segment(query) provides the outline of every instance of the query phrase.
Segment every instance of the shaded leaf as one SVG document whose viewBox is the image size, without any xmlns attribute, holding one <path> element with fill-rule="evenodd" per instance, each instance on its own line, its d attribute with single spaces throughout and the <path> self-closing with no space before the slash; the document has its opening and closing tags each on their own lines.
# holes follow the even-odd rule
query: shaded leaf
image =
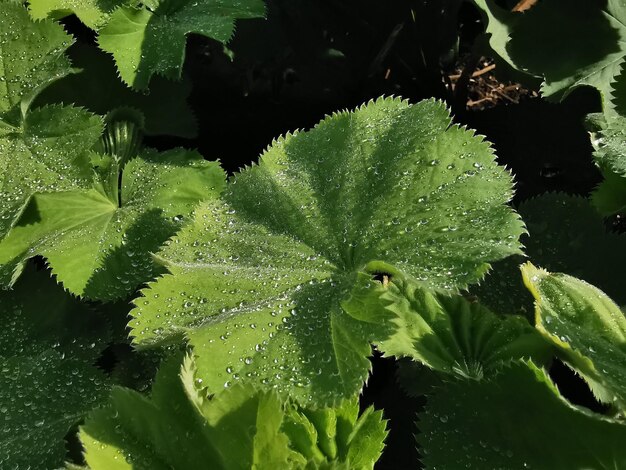
<svg viewBox="0 0 626 470">
<path fill-rule="evenodd" d="M 520 251 L 517 239 L 524 228 L 515 213 L 505 204 L 511 196 L 511 176 L 495 163 L 491 147 L 471 132 L 453 125 L 443 104 L 430 100 L 412 105 L 398 99 L 380 99 L 350 113 L 345 112 L 328 117 L 311 131 L 288 136 L 273 143 L 257 164 L 232 179 L 220 203 L 206 203 L 196 213 L 195 220 L 157 255 L 171 272 L 143 291 L 132 313 L 132 333 L 138 346 L 178 340 L 185 333 L 195 350 L 199 374 L 213 392 L 239 378 L 287 392 L 301 402 L 331 403 L 360 391 L 369 369 L 370 342 L 379 339 L 382 326 L 358 321 L 341 310 L 339 303 L 349 292 L 359 270 L 384 270 L 394 265 L 420 280 L 428 288 L 453 291 L 482 278 L 490 262 Z"/>
<path fill-rule="evenodd" d="M 620 1 L 595 2 L 584 0 L 552 0 L 539 3 L 523 15 L 523 19 L 518 21 L 506 49 L 519 68 L 544 77 L 542 88 L 543 95 L 549 98 L 559 100 L 564 98 L 572 89 L 582 85 L 592 86 L 599 89 L 607 105 L 611 96 L 613 80 L 620 72 L 626 52 L 626 7 Z"/>
<path fill-rule="evenodd" d="M 626 292 L 623 281 L 626 274 L 626 236 L 608 231 L 601 216 L 586 198 L 558 193 L 548 193 L 522 202 L 518 209 L 528 229 L 528 235 L 521 237 L 528 260 L 551 271 L 564 272 L 586 280 L 602 289 L 619 303 L 626 304 Z M 471 292 L 483 303 L 497 312 L 522 314 L 531 319 L 534 310 L 532 297 L 524 286 L 518 267 L 527 260 L 521 256 L 514 256 L 495 264 L 494 269 L 479 286 L 472 287 Z"/>
<path fill-rule="evenodd" d="M 233 36 L 235 19 L 255 18 L 264 17 L 265 9 L 263 0 L 155 0 L 146 3 L 143 8 L 127 7 L 120 7 L 112 13 L 108 22 L 100 31 L 98 43 L 103 50 L 113 55 L 122 80 L 130 86 L 137 89 L 146 89 L 153 74 L 159 74 L 171 79 L 180 79 L 184 57 L 186 37 L 189 33 L 199 34 L 225 43 Z"/>
<path fill-rule="evenodd" d="M 62 465 L 65 455 L 65 435 L 85 414 L 105 400 L 108 395 L 108 386 L 104 375 L 92 365 L 107 342 L 108 329 L 106 324 L 83 304 L 70 297 L 44 272 L 36 272 L 30 267 L 12 292 L 0 292 L 0 313 L 3 327 L 0 331 L 0 430 L 0 465 L 4 468 L 57 468 Z"/>
<path fill-rule="evenodd" d="M 35 104 L 61 102 L 82 106 L 95 113 L 105 115 L 115 107 L 130 107 L 141 111 L 145 117 L 144 131 L 148 135 L 171 135 L 189 138 L 197 137 L 197 125 L 192 111 L 188 104 L 191 87 L 190 81 L 184 79 L 180 82 L 174 82 L 158 76 L 152 79 L 149 91 L 141 93 L 131 90 L 120 81 L 112 58 L 95 47 L 77 43 L 69 51 L 73 66 L 81 69 L 78 73 L 72 74 L 54 83 L 43 92 Z"/>
<path fill-rule="evenodd" d="M 520 468 L 536 469 L 559 468 L 620 468 L 626 465 L 626 450 L 622 444 L 626 438 L 626 425 L 572 405 L 565 400 L 543 370 L 530 363 L 516 363 L 504 369 L 499 375 L 484 381 L 461 380 L 448 384 L 429 397 L 425 412 L 420 414 L 418 422 L 419 433 L 417 439 L 422 451 L 422 461 L 427 469 L 442 468 Z"/>
</svg>

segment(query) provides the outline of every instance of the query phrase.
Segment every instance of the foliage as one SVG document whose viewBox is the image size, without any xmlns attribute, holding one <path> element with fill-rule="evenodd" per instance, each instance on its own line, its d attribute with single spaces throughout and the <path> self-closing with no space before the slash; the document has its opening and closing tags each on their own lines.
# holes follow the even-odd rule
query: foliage
<svg viewBox="0 0 626 470">
<path fill-rule="evenodd" d="M 429 288 L 450 291 L 481 279 L 490 262 L 518 251 L 516 240 L 522 228 L 516 215 L 504 205 L 510 196 L 510 176 L 495 164 L 490 147 L 470 132 L 451 125 L 445 106 L 432 100 L 413 105 L 395 99 L 374 101 L 352 113 L 333 114 L 309 132 L 290 135 L 273 143 L 258 164 L 233 177 L 220 203 L 207 203 L 197 210 L 194 221 L 156 256 L 170 269 L 137 300 L 131 325 L 135 342 L 140 346 L 171 340 L 184 332 L 197 354 L 198 373 L 213 393 L 241 378 L 272 386 L 303 402 L 330 403 L 359 391 L 368 373 L 370 344 L 386 333 L 375 323 L 361 322 L 343 312 L 338 302 L 345 297 L 358 271 L 387 269 L 392 264 L 420 279 Z M 417 122 L 422 124 L 419 135 L 409 129 Z M 482 221 L 481 231 L 472 225 Z"/>
<path fill-rule="evenodd" d="M 170 358 L 160 369 L 149 399 L 134 391 L 120 388 L 114 389 L 108 406 L 94 412 L 81 429 L 81 438 L 86 450 L 86 461 L 92 469 L 143 468 L 199 468 L 209 462 L 217 468 L 231 469 L 242 468 L 371 468 L 380 455 L 386 433 L 381 413 L 369 408 L 359 417 L 357 400 L 347 400 L 338 407 L 313 410 L 302 409 L 290 404 L 283 405 L 274 392 L 257 391 L 248 386 L 236 385 L 210 398 L 195 375 L 195 365 L 188 355 L 181 369 L 179 357 Z"/>
<path fill-rule="evenodd" d="M 191 67 L 204 60 L 214 65 L 205 89 L 225 80 L 249 103 L 255 100 L 254 80 L 266 80 L 273 94 L 296 73 L 289 66 L 269 74 L 256 60 L 265 38 L 243 25 L 241 41 L 256 42 L 240 75 L 225 71 L 224 62 L 237 62 L 238 48 L 225 49 L 239 23 L 266 17 L 266 5 L 260 0 L 165 0 L 141 3 L 119 0 L 0 1 L 0 221 L 0 411 L 0 468 L 226 468 L 371 469 L 378 463 L 396 424 L 359 395 L 371 393 L 372 353 L 400 363 L 398 379 L 419 412 L 415 429 L 422 465 L 428 468 L 618 468 L 626 466 L 622 443 L 626 433 L 626 336 L 623 234 L 614 233 L 626 206 L 626 81 L 623 76 L 626 11 L 621 1 L 545 0 L 524 13 L 512 12 L 510 2 L 468 0 L 482 15 L 484 30 L 469 48 L 474 56 L 488 42 L 498 64 L 543 78 L 542 96 L 561 101 L 581 85 L 599 89 L 605 109 L 589 118 L 595 162 L 605 180 L 587 197 L 552 192 L 514 203 L 513 174 L 500 163 L 486 138 L 456 123 L 444 101 L 384 97 L 327 116 L 315 126 L 274 139 L 256 162 L 229 176 L 219 163 L 183 146 L 200 133 L 206 150 L 216 153 L 222 128 L 207 130 L 206 110 L 215 103 L 198 100 L 197 83 L 182 73 L 188 47 Z M 368 66 L 370 75 L 386 67 L 384 82 L 401 67 L 416 75 L 393 44 L 421 22 L 452 26 L 465 9 L 459 0 L 416 7 L 384 37 Z M 458 31 L 444 28 L 420 52 L 427 81 L 439 82 L 462 52 Z M 321 46 L 309 47 L 292 26 L 280 68 L 303 51 L 350 69 L 326 28 Z M 589 401 L 579 400 L 557 372 L 562 363 Z M 288 17 L 289 6 L 272 0 L 267 11 Z M 242 141 L 257 131 L 240 126 Z"/>
<path fill-rule="evenodd" d="M 0 306 L 3 327 L 0 334 L 0 419 L 3 428 L 0 434 L 1 466 L 7 468 L 58 468 L 63 462 L 65 454 L 64 435 L 92 409 L 106 401 L 109 386 L 103 373 L 92 365 L 108 341 L 108 327 L 105 319 L 91 310 L 88 306 L 70 297 L 43 271 L 37 272 L 31 265 L 13 291 L 0 293 Z"/>
</svg>

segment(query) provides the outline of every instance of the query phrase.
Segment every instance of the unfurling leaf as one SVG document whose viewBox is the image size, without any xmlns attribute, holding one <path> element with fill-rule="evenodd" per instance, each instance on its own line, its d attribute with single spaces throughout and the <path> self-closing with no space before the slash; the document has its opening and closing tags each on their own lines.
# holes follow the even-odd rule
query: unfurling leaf
<svg viewBox="0 0 626 470">
<path fill-rule="evenodd" d="M 397 273 L 387 286 L 375 281 L 369 275 L 361 274 L 352 294 L 342 305 L 347 312 L 362 321 L 383 326 L 387 329 L 387 336 L 380 335 L 375 345 L 385 354 L 411 358 L 426 365 L 438 372 L 469 378 L 479 379 L 511 360 L 532 357 L 535 361 L 546 362 L 552 357 L 551 347 L 522 316 L 498 316 L 479 303 L 469 301 L 460 296 L 451 296 L 429 292 L 416 282 Z"/>
<path fill-rule="evenodd" d="M 368 409 L 358 418 L 358 402 L 354 399 L 335 409 L 308 410 L 282 403 L 274 392 L 260 392 L 249 386 L 236 385 L 210 398 L 195 377 L 195 367 L 191 358 L 187 357 L 181 371 L 179 358 L 173 357 L 161 367 L 149 399 L 129 389 L 115 388 L 109 405 L 92 413 L 80 433 L 87 462 L 92 470 L 127 469 L 185 469 L 198 468 L 234 469 L 267 468 L 340 468 L 371 469 L 379 456 L 386 433 L 381 414 Z M 329 445 L 335 452 L 328 452 Z"/>
</svg>

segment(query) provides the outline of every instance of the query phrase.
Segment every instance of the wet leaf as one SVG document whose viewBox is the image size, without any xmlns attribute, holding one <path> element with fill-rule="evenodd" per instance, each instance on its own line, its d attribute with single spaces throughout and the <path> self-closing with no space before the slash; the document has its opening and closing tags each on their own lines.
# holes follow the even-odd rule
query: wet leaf
<svg viewBox="0 0 626 470">
<path fill-rule="evenodd" d="M 12 267 L 18 270 L 23 261 L 35 255 L 45 256 L 58 280 L 74 294 L 94 299 L 113 300 L 128 295 L 141 283 L 152 279 L 156 273 L 150 253 L 155 251 L 182 226 L 200 200 L 216 198 L 224 187 L 225 177 L 218 163 L 205 161 L 198 153 L 181 149 L 175 149 L 161 153 L 151 150 L 144 150 L 121 169 L 106 156 L 99 164 L 101 172 L 106 165 L 112 165 L 112 189 L 106 180 L 93 180 L 91 189 L 38 194 L 34 195 L 16 223 L 0 245 L 0 263 L 5 271 Z M 118 195 L 118 175 L 121 171 L 120 191 Z"/>
<path fill-rule="evenodd" d="M 30 266 L 13 291 L 0 293 L 0 312 L 3 327 L 0 333 L 0 464 L 3 468 L 60 468 L 65 456 L 65 435 L 88 412 L 102 403 L 108 395 L 108 386 L 105 376 L 92 365 L 107 342 L 108 330 L 106 323 L 86 306 L 64 293 L 47 272 L 36 272 Z"/>
<path fill-rule="evenodd" d="M 587 381 L 597 397 L 602 401 L 616 404 L 622 411 L 626 411 L 626 318 L 618 306 L 604 293 L 586 282 L 564 274 L 551 273 L 527 263 L 522 268 L 525 283 L 535 298 L 536 312 L 536 327 L 561 350 L 564 360 L 581 374 Z"/>
<path fill-rule="evenodd" d="M 355 320 L 341 309 L 340 301 L 348 295 L 359 271 L 385 270 L 393 265 L 421 281 L 426 288 L 453 291 L 482 278 L 490 262 L 519 252 L 518 238 L 523 229 L 518 217 L 506 204 L 511 195 L 511 176 L 495 163 L 491 147 L 471 132 L 453 125 L 443 104 L 428 100 L 412 106 L 398 99 L 380 99 L 350 113 L 346 112 L 330 116 L 310 131 L 288 136 L 273 143 L 258 163 L 232 178 L 220 203 L 205 203 L 196 213 L 194 221 L 157 255 L 171 272 L 150 285 L 136 301 L 130 325 L 137 346 L 180 340 L 186 334 L 197 356 L 199 375 L 213 392 L 245 380 L 287 392 L 301 402 L 333 403 L 360 390 L 369 370 L 370 341 L 380 340 L 381 326 Z"/>
<path fill-rule="evenodd" d="M 552 348 L 525 318 L 518 316 L 498 316 L 479 303 L 469 301 L 460 296 L 452 296 L 434 293 L 423 288 L 420 284 L 397 273 L 387 285 L 374 281 L 369 275 L 361 274 L 349 298 L 341 304 L 347 312 L 360 320 L 386 328 L 387 334 L 376 341 L 376 347 L 386 355 L 411 358 L 438 372 L 462 377 L 479 379 L 514 359 L 531 358 L 546 364 L 552 357 Z"/>
</svg>

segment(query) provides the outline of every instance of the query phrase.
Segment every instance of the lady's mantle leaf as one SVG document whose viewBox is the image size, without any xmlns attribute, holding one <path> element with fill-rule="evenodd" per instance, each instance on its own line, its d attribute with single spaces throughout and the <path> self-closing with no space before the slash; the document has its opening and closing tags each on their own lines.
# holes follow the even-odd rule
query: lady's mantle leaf
<svg viewBox="0 0 626 470">
<path fill-rule="evenodd" d="M 596 189 L 592 195 L 592 201 L 600 213 L 606 216 L 621 212 L 626 210 L 626 118 L 615 115 L 607 118 L 605 127 L 598 132 L 594 142 L 595 150 L 594 157 L 604 175 L 605 179 Z"/>
<path fill-rule="evenodd" d="M 0 62 L 2 66 L 0 73 L 0 135 L 4 134 L 5 126 L 10 125 L 17 126 L 21 117 L 39 91 L 52 82 L 70 73 L 70 65 L 63 53 L 72 42 L 72 37 L 66 34 L 61 26 L 51 21 L 32 22 L 25 8 L 20 3 L 0 2 Z"/>
<path fill-rule="evenodd" d="M 523 317 L 513 316 L 499 317 L 478 303 L 472 303 L 459 296 L 451 296 L 433 293 L 421 288 L 419 284 L 397 273 L 387 285 L 372 280 L 371 276 L 361 273 L 349 299 L 341 303 L 344 310 L 358 319 L 372 324 L 385 325 L 388 331 L 387 336 L 380 335 L 376 344 L 381 351 L 388 355 L 407 356 L 424 364 L 438 372 L 480 379 L 484 372 L 492 371 L 505 362 L 525 357 L 545 362 L 552 357 L 551 347 Z"/>
<path fill-rule="evenodd" d="M 0 72 L 0 201 L 0 237 L 4 236 L 29 196 L 36 192 L 63 191 L 89 187 L 92 170 L 84 152 L 93 146 L 102 132 L 102 122 L 99 118 L 77 108 L 56 106 L 45 107 L 29 111 L 29 106 L 35 97 L 45 86 L 69 73 L 70 65 L 62 52 L 73 42 L 60 26 L 50 21 L 32 22 L 22 4 L 0 3 L 0 63 L 4 64 Z"/>
<path fill-rule="evenodd" d="M 536 327 L 562 351 L 564 360 L 583 375 L 598 398 L 606 402 L 614 402 L 622 411 L 626 410 L 626 319 L 622 311 L 602 291 L 583 281 L 564 274 L 552 274 L 527 263 L 522 268 L 525 283 L 536 299 Z"/>
<path fill-rule="evenodd" d="M 588 85 L 597 88 L 608 103 L 612 90 L 611 84 L 620 71 L 626 52 L 626 8 L 623 3 L 618 1 L 596 2 L 585 0 L 553 0 L 540 3 L 524 14 L 515 25 L 507 50 L 510 56 L 518 66 L 530 72 L 544 77 L 542 91 L 545 96 L 555 99 L 562 99 L 574 88 L 583 85 Z"/>
<path fill-rule="evenodd" d="M 422 460 L 426 468 L 552 469 L 623 468 L 626 464 L 626 447 L 622 444 L 626 438 L 626 427 L 623 423 L 611 420 L 570 404 L 562 397 L 545 372 L 531 363 L 518 363 L 504 369 L 499 375 L 485 381 L 459 380 L 438 390 L 429 397 L 425 412 L 420 415 L 417 425 L 420 431 L 417 437 L 423 455 Z"/>
<path fill-rule="evenodd" d="M 192 33 L 203 35 L 224 43 L 230 39 L 234 31 L 234 24 L 236 19 L 264 17 L 265 8 L 262 0 L 151 0 L 139 9 L 131 7 L 121 7 L 114 11 L 106 25 L 100 31 L 98 42 L 103 50 L 112 54 L 115 59 L 122 80 L 132 87 L 138 89 L 147 88 L 151 77 L 154 73 L 173 78 L 180 78 L 183 62 L 187 34 Z"/>
<path fill-rule="evenodd" d="M 95 181 L 92 189 L 40 194 L 34 195 L 16 223 L 0 245 L 0 264 L 13 266 L 35 255 L 45 255 L 59 281 L 73 293 L 90 298 L 110 300 L 128 295 L 141 283 L 155 277 L 154 265 L 150 255 L 179 229 L 183 220 L 190 216 L 197 203 L 209 197 L 217 197 L 225 185 L 224 173 L 216 162 L 206 162 L 197 152 L 175 149 L 163 153 L 147 150 L 126 164 L 122 171 L 121 195 L 109 194 Z M 115 170 L 113 184 L 117 193 L 118 176 Z"/>
<path fill-rule="evenodd" d="M 505 205 L 511 195 L 511 176 L 496 164 L 489 145 L 469 131 L 451 125 L 449 114 L 441 102 L 427 101 L 412 105 L 397 99 L 381 99 L 350 113 L 332 115 L 309 132 L 291 135 L 272 144 L 258 165 L 241 172 L 229 185 L 221 203 L 206 203 L 196 213 L 195 220 L 158 255 L 171 272 L 143 291 L 144 297 L 137 299 L 131 326 L 138 346 L 171 340 L 185 332 L 194 347 L 200 375 L 213 392 L 244 379 L 288 391 L 300 401 L 326 403 L 358 392 L 369 370 L 370 342 L 380 340 L 386 328 L 356 320 L 342 311 L 339 301 L 348 295 L 360 269 L 388 269 L 389 263 L 420 279 L 426 287 L 451 291 L 481 279 L 491 262 L 519 251 L 517 239 L 524 228 L 515 213 Z"/>
<path fill-rule="evenodd" d="M 128 389 L 115 389 L 108 407 L 94 411 L 81 430 L 81 439 L 86 450 L 85 458 L 91 469 L 122 469 L 126 468 L 175 469 L 207 468 L 226 469 L 273 468 L 304 468 L 309 461 L 314 465 L 344 463 L 349 468 L 372 468 L 379 455 L 385 435 L 384 426 L 379 414 L 369 409 L 358 419 L 358 400 L 353 400 L 336 409 L 324 409 L 313 411 L 282 404 L 274 393 L 259 392 L 250 387 L 238 385 L 223 391 L 211 399 L 198 387 L 199 381 L 194 378 L 194 364 L 188 357 L 179 376 L 179 358 L 173 358 L 165 363 L 158 374 L 150 399 Z"/>
<path fill-rule="evenodd" d="M 97 29 L 104 25 L 109 18 L 111 12 L 117 7 L 121 5 L 128 5 L 130 2 L 126 0 L 29 0 L 29 11 L 32 18 L 37 20 L 41 20 L 50 17 L 54 17 L 58 18 L 75 14 L 88 28 Z"/>
<path fill-rule="evenodd" d="M 626 290 L 623 285 L 626 274 L 626 235 L 608 231 L 602 218 L 586 198 L 558 193 L 548 193 L 523 202 L 517 209 L 530 233 L 521 237 L 528 260 L 550 271 L 565 272 L 594 284 L 608 294 L 619 304 L 626 304 Z M 498 312 L 507 313 L 519 313 L 531 318 L 534 310 L 532 297 L 524 286 L 518 267 L 526 261 L 523 256 L 513 256 L 495 264 L 493 269 L 481 284 L 471 288 L 471 293 L 478 296 L 481 302 Z"/>
<path fill-rule="evenodd" d="M 65 434 L 89 411 L 104 401 L 109 394 L 105 376 L 92 366 L 107 340 L 108 328 L 104 322 L 86 307 L 64 293 L 46 273 L 28 269 L 13 291 L 0 293 L 0 314 L 3 326 L 0 332 L 0 468 L 60 468 L 65 455 Z"/>
</svg>

